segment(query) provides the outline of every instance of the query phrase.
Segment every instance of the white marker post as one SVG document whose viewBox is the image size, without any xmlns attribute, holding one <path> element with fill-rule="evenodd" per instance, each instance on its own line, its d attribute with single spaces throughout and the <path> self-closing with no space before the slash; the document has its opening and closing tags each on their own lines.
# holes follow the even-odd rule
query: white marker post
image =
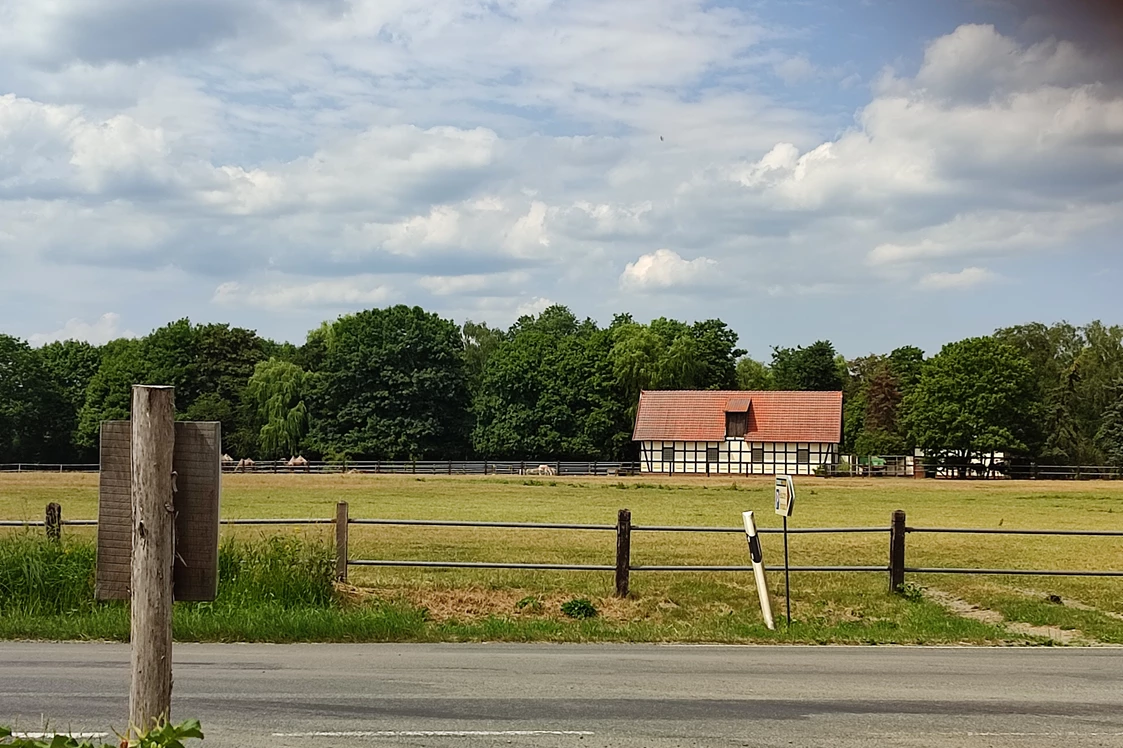
<svg viewBox="0 0 1123 748">
<path fill-rule="evenodd" d="M 752 510 L 742 514 L 752 564 L 763 616 L 766 625 L 769 630 L 775 630 L 770 598 L 766 580 L 761 548 Z"/>
</svg>

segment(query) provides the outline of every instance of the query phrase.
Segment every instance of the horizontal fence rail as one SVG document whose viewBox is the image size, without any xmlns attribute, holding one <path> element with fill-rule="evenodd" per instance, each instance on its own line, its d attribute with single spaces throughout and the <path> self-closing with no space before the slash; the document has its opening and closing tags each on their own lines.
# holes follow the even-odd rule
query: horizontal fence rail
<svg viewBox="0 0 1123 748">
<path fill-rule="evenodd" d="M 631 534 L 635 532 L 670 532 L 744 534 L 744 527 L 656 525 L 632 524 L 630 510 L 619 510 L 616 524 L 520 522 L 377 518 L 350 518 L 347 502 L 338 502 L 336 518 L 222 518 L 219 524 L 241 526 L 302 525 L 334 525 L 336 529 L 337 577 L 346 582 L 348 567 L 410 567 L 440 569 L 504 569 L 615 572 L 617 595 L 627 596 L 630 572 L 752 572 L 752 565 L 701 565 L 631 564 Z M 395 559 L 356 559 L 348 557 L 348 529 L 351 525 L 520 529 L 558 531 L 614 531 L 617 539 L 615 564 L 483 562 Z M 1123 537 L 1123 530 L 916 527 L 906 525 L 904 511 L 894 511 L 889 526 L 855 527 L 814 527 L 788 528 L 789 534 L 888 534 L 890 550 L 887 565 L 817 565 L 787 566 L 789 573 L 888 573 L 891 590 L 895 591 L 904 583 L 904 574 L 964 574 L 1089 577 L 1123 577 L 1123 570 L 1059 570 L 964 568 L 905 565 L 905 538 L 912 533 L 938 534 L 1022 535 L 1070 537 Z M 48 538 L 58 540 L 62 526 L 97 526 L 97 519 L 62 520 L 60 506 L 48 505 L 45 521 L 0 520 L 0 527 L 25 528 L 45 526 Z M 760 534 L 778 534 L 784 531 L 780 528 L 757 528 Z M 784 566 L 768 565 L 766 571 L 781 571 Z"/>
<path fill-rule="evenodd" d="M 375 474 L 452 475 L 514 475 L 547 477 L 568 476 L 602 476 L 635 475 L 639 470 L 639 463 L 632 461 L 562 461 L 552 460 L 420 460 L 394 461 L 388 460 L 331 462 L 315 460 L 289 466 L 286 460 L 255 461 L 250 465 L 224 461 L 222 469 L 228 473 L 352 473 Z"/>
<path fill-rule="evenodd" d="M 477 460 L 364 460 L 340 462 L 315 460 L 293 465 L 283 460 L 256 460 L 244 466 L 237 461 L 223 463 L 222 470 L 227 473 L 311 474 L 352 473 L 437 475 L 612 476 L 633 476 L 641 473 L 641 461 Z M 968 467 L 930 462 L 909 456 L 877 456 L 887 464 L 871 465 L 859 457 L 857 462 L 843 462 L 819 466 L 815 473 L 823 477 L 878 477 L 992 480 L 1012 479 L 1027 480 L 1123 480 L 1123 466 L 1071 465 L 1006 465 L 995 467 L 985 464 Z M 0 472 L 99 472 L 98 463 L 0 463 Z M 753 472 L 754 465 L 745 463 L 743 472 L 722 472 L 716 477 L 765 476 L 772 473 Z M 705 475 L 675 470 L 674 475 L 684 477 Z M 776 465 L 778 471 L 792 468 Z"/>
<path fill-rule="evenodd" d="M 1035 570 L 1013 569 L 981 569 L 938 567 L 905 567 L 903 571 L 916 573 L 953 574 L 1019 575 L 1032 576 L 1062 576 L 1085 577 L 1123 577 L 1123 571 L 1099 570 Z"/>
</svg>

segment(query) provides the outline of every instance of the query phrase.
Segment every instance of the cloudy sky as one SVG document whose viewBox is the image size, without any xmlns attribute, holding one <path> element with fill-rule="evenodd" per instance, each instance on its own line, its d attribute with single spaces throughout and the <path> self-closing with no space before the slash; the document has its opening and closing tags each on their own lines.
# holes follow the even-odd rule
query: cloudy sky
<svg viewBox="0 0 1123 748">
<path fill-rule="evenodd" d="M 914 343 L 932 352 L 947 341 L 1028 320 L 1123 321 L 1123 74 L 1115 18 L 1054 11 L 1095 2 L 1015 0 L 784 0 L 732 3 L 674 0 L 3 0 L 0 11 L 0 330 L 39 342 L 71 336 L 98 342 L 179 319 L 230 322 L 296 342 L 323 320 L 370 306 L 414 303 L 452 318 L 504 325 L 555 302 L 606 323 L 615 314 L 726 319 L 755 357 L 767 359 L 770 347 L 831 339 L 848 356 Z"/>
</svg>

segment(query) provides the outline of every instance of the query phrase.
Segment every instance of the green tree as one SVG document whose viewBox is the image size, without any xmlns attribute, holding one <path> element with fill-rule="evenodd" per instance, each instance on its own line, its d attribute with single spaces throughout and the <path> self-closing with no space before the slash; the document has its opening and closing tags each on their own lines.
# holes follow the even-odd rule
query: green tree
<svg viewBox="0 0 1123 748">
<path fill-rule="evenodd" d="M 128 420 L 131 406 L 131 387 L 135 384 L 163 384 L 147 378 L 148 367 L 143 357 L 143 345 L 141 339 L 121 339 L 111 341 L 102 348 L 98 370 L 91 379 L 87 389 L 85 401 L 80 411 L 76 441 L 81 447 L 97 448 L 101 422 L 105 420 Z"/>
<path fill-rule="evenodd" d="M 1123 380 L 1120 380 L 1114 388 L 1116 399 L 1105 411 L 1101 425 L 1097 435 L 1097 442 L 1108 463 L 1117 467 L 1123 467 Z"/>
<path fill-rule="evenodd" d="M 49 343 L 38 350 L 45 372 L 60 394 L 65 405 L 65 425 L 59 424 L 68 431 L 67 444 L 61 459 L 65 461 L 79 461 L 96 460 L 96 453 L 91 449 L 78 446 L 77 435 L 79 414 L 85 401 L 86 391 L 91 380 L 100 366 L 101 354 L 100 349 L 85 342 L 74 340 Z"/>
<path fill-rule="evenodd" d="M 1123 374 L 1123 328 L 1095 321 L 1079 328 L 1064 322 L 1052 325 L 1034 323 L 997 330 L 994 337 L 1013 346 L 1027 358 L 1032 366 L 1038 395 L 1043 404 L 1041 424 L 1044 440 L 1038 456 L 1041 461 L 1068 464 L 1091 464 L 1100 462 L 1104 456 L 1097 438 L 1104 414 L 1111 403 L 1112 383 Z"/>
<path fill-rule="evenodd" d="M 460 329 L 455 324 L 418 308 L 402 305 L 341 316 L 323 337 L 323 359 L 308 400 L 313 419 L 309 440 L 323 455 L 373 459 L 400 459 L 462 456 L 466 453 L 468 428 L 467 385 Z"/>
<path fill-rule="evenodd" d="M 832 344 L 828 341 L 818 341 L 806 348 L 774 348 L 771 366 L 777 389 L 782 390 L 811 391 L 838 391 L 843 389 L 843 378 L 836 360 L 837 354 Z"/>
<path fill-rule="evenodd" d="M 0 462 L 56 462 L 65 456 L 69 445 L 72 420 L 64 395 L 51 379 L 38 353 L 22 340 L 6 335 L 0 335 Z"/>
<path fill-rule="evenodd" d="M 504 331 L 490 327 L 486 324 L 469 321 L 465 322 L 461 329 L 465 366 L 470 391 L 473 395 L 478 391 L 487 363 L 491 356 L 505 338 Z"/>
<path fill-rule="evenodd" d="M 1023 452 L 1032 451 L 1038 440 L 1036 418 L 1039 411 L 1038 393 L 1029 361 L 1011 345 L 990 337 L 968 339 L 947 345 L 926 364 L 919 380 L 904 400 L 902 422 L 914 444 L 931 452 L 944 452 L 969 459 L 990 451 Z"/>
<path fill-rule="evenodd" d="M 775 389 L 775 382 L 771 371 L 767 365 L 747 356 L 742 356 L 736 364 L 737 389 L 761 391 Z"/>
<path fill-rule="evenodd" d="M 272 358 L 267 361 L 258 363 L 245 388 L 244 399 L 247 407 L 251 409 L 253 422 L 258 428 L 257 444 L 260 450 L 257 454 L 268 459 L 277 459 L 298 454 L 309 425 L 308 409 L 304 400 L 307 391 L 308 375 L 297 364 Z"/>
<path fill-rule="evenodd" d="M 195 420 L 218 420 L 222 422 L 224 449 L 245 455 L 257 438 L 246 419 L 246 411 L 241 405 L 241 393 L 253 372 L 255 364 L 264 358 L 265 342 L 252 331 L 221 324 L 194 325 L 187 319 L 181 319 L 157 329 L 142 339 L 112 341 L 103 348 L 97 372 L 90 379 L 80 414 L 76 440 L 81 446 L 96 447 L 101 420 L 128 419 L 131 406 L 131 389 L 133 384 L 161 384 L 175 387 L 177 418 Z"/>
<path fill-rule="evenodd" d="M 522 317 L 490 357 L 474 407 L 478 419 L 471 439 L 477 454 L 491 458 L 616 459 L 630 443 L 629 401 L 623 396 L 611 358 L 614 342 L 614 329 L 600 330 L 590 319 L 580 323 L 568 309 L 555 305 L 536 317 Z"/>
<path fill-rule="evenodd" d="M 617 315 L 608 331 L 612 340 L 612 348 L 609 355 L 615 377 L 633 411 L 641 391 L 648 389 L 735 389 L 737 385 L 736 359 L 746 351 L 736 348 L 737 336 L 723 321 L 714 319 L 697 322 L 692 325 L 666 318 L 659 318 L 646 325 L 635 323 L 629 315 Z"/>
</svg>

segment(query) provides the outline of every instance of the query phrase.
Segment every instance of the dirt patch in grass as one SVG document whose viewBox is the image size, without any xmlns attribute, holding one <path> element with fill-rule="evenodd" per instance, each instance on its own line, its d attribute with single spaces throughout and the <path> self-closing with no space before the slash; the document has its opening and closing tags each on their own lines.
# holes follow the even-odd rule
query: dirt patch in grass
<svg viewBox="0 0 1123 748">
<path fill-rule="evenodd" d="M 1044 593 L 1038 590 L 1013 587 L 1012 590 L 1027 597 L 1041 599 L 1047 602 L 1079 610 L 1097 613 L 1123 622 L 1123 614 L 1101 609 L 1074 599 L 1051 593 Z"/>
<path fill-rule="evenodd" d="M 1040 626 L 1027 623 L 1007 620 L 1000 612 L 978 606 L 944 591 L 929 587 L 924 589 L 924 596 L 939 604 L 953 614 L 991 625 L 1002 626 L 1013 633 L 1023 636 L 1049 639 L 1058 644 L 1071 645 L 1086 645 L 1092 643 L 1081 631 L 1049 626 Z"/>
<path fill-rule="evenodd" d="M 482 619 L 490 617 L 566 619 L 561 612 L 562 604 L 572 599 L 574 595 L 536 592 L 524 589 L 492 589 L 481 587 L 461 587 L 448 589 L 430 588 L 371 588 L 337 584 L 335 589 L 342 599 L 353 604 L 360 604 L 381 601 L 399 602 L 425 609 L 430 620 L 437 621 Z M 612 597 L 591 598 L 600 618 L 620 623 L 643 620 L 648 617 L 653 606 L 649 600 L 622 599 Z"/>
</svg>

